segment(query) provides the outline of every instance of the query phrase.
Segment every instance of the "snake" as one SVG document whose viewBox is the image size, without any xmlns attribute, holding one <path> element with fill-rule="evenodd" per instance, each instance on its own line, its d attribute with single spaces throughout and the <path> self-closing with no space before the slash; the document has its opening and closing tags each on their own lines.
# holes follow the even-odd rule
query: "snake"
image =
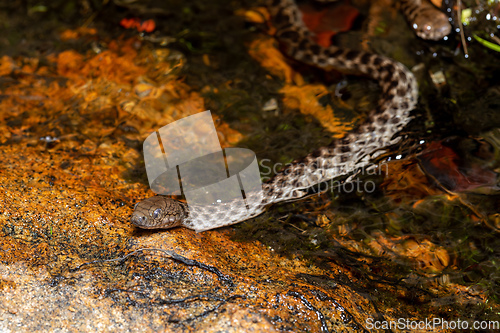
<svg viewBox="0 0 500 333">
<path fill-rule="evenodd" d="M 327 71 L 333 69 L 353 74 L 364 75 L 378 82 L 381 88 L 381 95 L 377 107 L 370 111 L 364 122 L 340 139 L 336 139 L 328 146 L 322 147 L 293 162 L 262 185 L 262 191 L 254 191 L 246 194 L 246 209 L 234 204 L 230 201 L 211 205 L 201 205 L 191 204 L 165 196 L 154 196 L 136 203 L 131 219 L 132 224 L 142 229 L 166 229 L 181 226 L 198 232 L 231 225 L 254 217 L 262 213 L 272 204 L 300 199 L 306 197 L 311 187 L 351 173 L 356 170 L 370 167 L 372 159 L 384 153 L 383 148 L 401 141 L 397 135 L 411 119 L 410 113 L 416 105 L 418 98 L 418 86 L 414 75 L 403 64 L 382 55 L 355 50 L 340 48 L 336 46 L 322 47 L 313 40 L 312 34 L 304 24 L 296 3 L 292 0 L 267 0 L 266 4 L 275 30 L 275 36 L 282 46 L 286 55 L 298 61 Z M 451 29 L 447 17 L 425 0 L 399 0 L 401 10 L 418 36 L 428 39 L 437 40 L 448 34 Z"/>
</svg>

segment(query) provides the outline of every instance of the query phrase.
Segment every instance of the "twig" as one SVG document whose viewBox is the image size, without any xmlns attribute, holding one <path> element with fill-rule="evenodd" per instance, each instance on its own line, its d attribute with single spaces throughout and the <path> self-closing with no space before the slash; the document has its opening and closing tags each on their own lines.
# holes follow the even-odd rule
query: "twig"
<svg viewBox="0 0 500 333">
<path fill-rule="evenodd" d="M 466 42 L 464 34 L 464 31 L 462 21 L 461 19 L 462 15 L 462 5 L 461 0 L 458 0 L 457 3 L 457 16 L 460 29 L 461 40 L 463 45 L 464 50 L 465 58 L 468 58 L 468 54 Z"/>
</svg>

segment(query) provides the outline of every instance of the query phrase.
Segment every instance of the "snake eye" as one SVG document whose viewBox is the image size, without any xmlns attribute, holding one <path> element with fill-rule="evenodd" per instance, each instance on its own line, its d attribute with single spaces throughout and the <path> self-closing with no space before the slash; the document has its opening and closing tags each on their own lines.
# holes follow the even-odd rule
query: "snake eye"
<svg viewBox="0 0 500 333">
<path fill-rule="evenodd" d="M 152 215 L 153 219 L 157 219 L 160 215 L 162 211 L 160 208 L 157 208 L 153 213 Z"/>
</svg>

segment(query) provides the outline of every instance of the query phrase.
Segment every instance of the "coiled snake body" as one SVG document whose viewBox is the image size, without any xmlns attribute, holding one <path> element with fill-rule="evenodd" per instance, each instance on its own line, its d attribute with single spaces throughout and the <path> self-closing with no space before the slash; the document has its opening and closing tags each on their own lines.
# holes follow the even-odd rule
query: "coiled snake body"
<svg viewBox="0 0 500 333">
<path fill-rule="evenodd" d="M 392 138 L 410 121 L 409 113 L 416 105 L 418 94 L 416 81 L 412 73 L 402 64 L 383 56 L 360 51 L 342 49 L 332 46 L 325 48 L 318 45 L 311 38 L 311 34 L 302 22 L 299 10 L 293 0 L 270 0 L 268 5 L 276 31 L 276 37 L 284 45 L 289 56 L 301 62 L 327 70 L 334 69 L 370 76 L 380 84 L 382 92 L 378 107 L 370 112 L 365 122 L 343 138 L 335 140 L 330 146 L 321 148 L 300 160 L 293 163 L 262 186 L 262 192 L 247 194 L 247 202 L 259 202 L 244 209 L 232 208 L 230 202 L 215 206 L 196 206 L 162 196 L 154 196 L 138 203 L 131 218 L 132 223 L 140 228 L 153 229 L 181 226 L 198 231 L 216 228 L 240 222 L 258 215 L 263 212 L 268 205 L 284 201 L 301 198 L 307 195 L 307 189 L 315 185 L 368 166 L 370 159 L 382 153 L 381 148 L 397 142 L 400 138 Z M 412 24 L 418 35 L 432 39 L 437 39 L 450 32 L 448 21 L 440 11 L 429 13 L 430 5 L 418 0 L 401 0 L 401 8 L 409 20 L 418 22 Z"/>
</svg>

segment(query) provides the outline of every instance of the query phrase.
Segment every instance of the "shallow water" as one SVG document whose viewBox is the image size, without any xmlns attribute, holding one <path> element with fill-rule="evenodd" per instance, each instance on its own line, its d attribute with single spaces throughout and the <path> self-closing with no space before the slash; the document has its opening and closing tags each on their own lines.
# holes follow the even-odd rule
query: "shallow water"
<svg viewBox="0 0 500 333">
<path fill-rule="evenodd" d="M 378 161 L 380 171 L 361 170 L 352 183 L 333 183 L 325 192 L 300 201 L 273 206 L 261 216 L 229 228 L 194 236 L 184 229 L 146 234 L 132 228 L 128 220 L 134 203 L 150 195 L 140 147 L 151 131 L 180 118 L 208 109 L 213 112 L 221 145 L 251 148 L 258 156 L 263 178 L 268 177 L 281 167 L 351 130 L 376 103 L 379 92 L 377 84 L 365 78 L 322 72 L 283 57 L 263 23 L 248 22 L 250 4 L 214 2 L 210 4 L 173 2 L 166 5 L 153 2 L 137 6 L 78 2 L 20 9 L 5 4 L 6 37 L 1 40 L 1 142 L 4 148 L 2 215 L 2 262 L 17 269 L 3 269 L 2 287 L 11 291 L 11 280 L 30 293 L 24 267 L 44 267 L 36 283 L 58 284 L 69 279 L 67 268 L 96 259 L 115 257 L 141 246 L 167 246 L 205 260 L 204 253 L 216 258 L 215 266 L 244 259 L 244 254 L 229 251 L 229 259 L 216 250 L 217 237 L 228 238 L 221 244 L 244 248 L 254 256 L 243 265 L 226 269 L 236 276 L 257 286 L 283 286 L 287 281 L 278 280 L 287 267 L 300 266 L 296 271 L 289 269 L 296 281 L 328 292 L 307 294 L 310 300 L 322 300 L 316 311 L 325 313 L 340 285 L 359 296 L 353 304 L 368 304 L 387 317 L 497 320 L 499 296 L 499 200 L 496 174 L 499 158 L 500 95 L 498 54 L 476 43 L 468 44 L 468 58 L 464 57 L 458 33 L 441 43 L 418 40 L 398 12 L 380 10 L 381 16 L 372 15 L 383 2 L 375 2 L 371 10 L 361 1 L 361 16 L 351 31 L 333 37 L 339 45 L 368 49 L 392 57 L 412 69 L 420 82 L 420 101 L 412 120 L 401 135 L 405 138 Z M 168 317 L 154 300 L 155 295 L 138 293 L 159 292 L 164 299 L 173 295 L 178 280 L 187 285 L 184 296 L 209 284 L 183 272 L 168 275 L 175 267 L 154 261 L 88 273 L 85 278 L 70 276 L 75 281 L 92 281 L 78 289 L 94 307 L 98 295 L 120 294 L 106 299 L 130 316 L 125 327 L 134 328 L 138 307 L 163 319 Z M 137 31 L 122 29 L 119 19 L 131 16 L 156 20 L 157 32 L 142 39 Z M 275 327 L 283 318 L 285 330 L 304 328 L 317 314 L 304 313 L 304 321 L 278 313 L 274 318 L 269 305 L 267 318 Z M 273 294 L 292 299 L 307 307 L 291 286 Z M 178 320 L 189 328 L 199 328 L 205 317 L 194 322 Z M 325 327 L 331 330 L 335 317 L 328 313 Z M 432 81 L 441 72 L 446 79 L 443 84 Z M 40 307 L 51 298 L 45 295 L 35 302 Z M 251 261 L 268 258 L 253 270 Z M 354 321 L 366 328 L 359 315 L 353 314 Z M 349 296 L 336 299 L 345 307 Z M 229 286 L 213 286 L 230 294 Z M 33 19 L 40 23 L 36 27 L 26 23 Z M 144 278 L 137 288 L 131 281 Z M 126 292 L 118 288 L 128 282 Z M 197 281 L 194 288 L 187 281 Z"/>
</svg>

